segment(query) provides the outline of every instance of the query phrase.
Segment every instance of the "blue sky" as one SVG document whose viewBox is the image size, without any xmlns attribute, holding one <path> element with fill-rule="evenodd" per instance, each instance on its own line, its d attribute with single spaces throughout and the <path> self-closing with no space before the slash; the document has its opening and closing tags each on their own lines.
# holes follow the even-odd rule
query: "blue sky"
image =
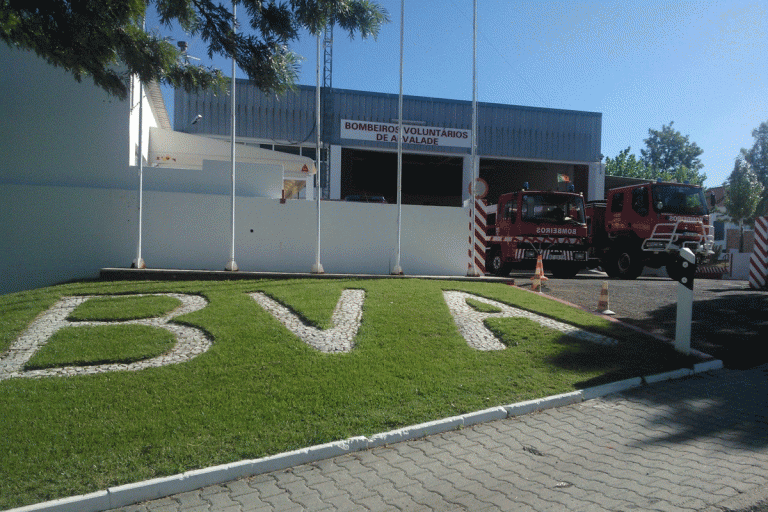
<svg viewBox="0 0 768 512">
<path fill-rule="evenodd" d="M 701 147 L 707 186 L 718 186 L 729 176 L 740 149 L 752 146 L 751 131 L 768 118 L 768 2 L 749 0 L 671 2 L 654 0 L 619 2 L 478 0 L 478 101 L 597 112 L 603 113 L 602 154 L 613 157 L 629 145 L 638 157 L 649 128 L 658 129 L 674 120 L 674 127 Z M 472 99 L 472 23 L 473 5 L 471 0 L 419 1 L 405 0 L 404 94 L 466 100 Z M 333 63 L 333 87 L 395 93 L 399 90 L 400 0 L 378 0 L 389 11 L 391 22 L 383 27 L 377 40 L 352 39 L 337 29 L 334 34 Z M 316 40 L 307 34 L 291 47 L 304 58 L 298 83 L 315 85 Z M 189 54 L 206 59 L 206 48 L 200 40 L 174 32 L 174 37 L 190 42 Z M 231 66 L 225 59 L 212 62 L 227 72 Z M 150 19 L 146 28 L 154 28 Z"/>
</svg>

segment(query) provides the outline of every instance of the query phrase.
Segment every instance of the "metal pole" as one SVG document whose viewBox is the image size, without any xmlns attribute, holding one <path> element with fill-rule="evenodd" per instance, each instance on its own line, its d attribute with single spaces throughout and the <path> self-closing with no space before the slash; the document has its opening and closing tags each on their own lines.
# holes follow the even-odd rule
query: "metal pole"
<svg viewBox="0 0 768 512">
<path fill-rule="evenodd" d="M 475 264 L 476 255 L 475 218 L 476 214 L 475 201 L 475 190 L 477 178 L 477 128 L 477 75 L 476 71 L 477 51 L 477 0 L 473 0 L 473 87 L 472 110 L 472 133 L 471 154 L 472 176 L 470 186 L 470 214 L 471 245 L 470 256 L 471 260 L 468 266 L 467 276 L 479 276 L 480 273 Z"/>
<path fill-rule="evenodd" d="M 316 211 L 317 233 L 316 255 L 315 262 L 311 269 L 312 273 L 325 273 L 320 261 L 320 243 L 321 239 L 320 222 L 320 202 L 321 190 L 320 183 L 321 139 L 320 133 L 321 123 L 321 113 L 320 109 L 321 105 L 321 92 L 320 88 L 321 84 L 321 68 L 322 46 L 321 41 L 320 32 L 318 29 L 317 40 L 317 58 L 316 81 L 316 170 L 315 177 L 316 185 L 315 189 L 316 197 Z"/>
<path fill-rule="evenodd" d="M 400 66 L 399 87 L 398 110 L 397 162 L 397 203 L 398 207 L 397 220 L 397 252 L 394 266 L 391 272 L 394 276 L 403 274 L 403 270 L 401 266 L 401 242 L 402 212 L 401 194 L 402 188 L 402 148 L 403 126 L 403 63 L 404 29 L 404 0 L 401 0 L 401 11 L 400 44 Z"/>
<path fill-rule="evenodd" d="M 133 263 L 133 267 L 139 269 L 147 268 L 142 257 L 142 243 L 143 221 L 143 84 L 139 78 L 139 130 L 138 148 L 139 170 L 138 175 L 139 179 L 138 194 L 138 235 L 136 259 Z M 142 24 L 142 29 L 144 29 L 145 20 Z"/>
<path fill-rule="evenodd" d="M 139 168 L 138 175 L 139 179 L 138 194 L 138 238 L 136 258 L 133 264 L 134 268 L 142 269 L 146 267 L 142 255 L 142 242 L 143 220 L 143 146 L 142 142 L 143 136 L 143 84 L 139 80 L 139 133 L 138 150 Z"/>
<path fill-rule="evenodd" d="M 236 63 L 235 54 L 233 48 L 232 61 L 231 98 L 231 239 L 230 258 L 224 269 L 230 271 L 237 271 L 238 267 L 235 261 L 235 198 L 236 190 L 235 186 L 236 178 L 236 151 L 235 147 L 236 131 L 236 100 L 235 96 L 236 88 Z M 232 11 L 233 9 L 233 23 L 232 28 L 234 36 L 236 29 L 236 7 L 233 0 Z"/>
</svg>

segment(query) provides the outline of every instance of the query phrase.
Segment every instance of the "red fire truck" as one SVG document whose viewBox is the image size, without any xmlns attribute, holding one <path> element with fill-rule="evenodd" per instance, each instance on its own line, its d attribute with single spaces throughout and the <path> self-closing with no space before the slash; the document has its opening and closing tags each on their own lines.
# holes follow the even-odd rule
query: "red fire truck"
<svg viewBox="0 0 768 512">
<path fill-rule="evenodd" d="M 703 191 L 699 186 L 674 183 L 645 183 L 609 190 L 606 201 L 592 201 L 585 207 L 582 195 L 569 192 L 524 190 L 501 195 L 495 213 L 489 216 L 487 226 L 486 269 L 494 275 L 506 275 L 513 269 L 534 269 L 538 255 L 542 256 L 544 269 L 561 278 L 573 277 L 580 269 L 600 267 L 612 277 L 631 279 L 638 277 L 645 266 L 657 268 L 665 265 L 671 278 L 679 278 L 678 252 L 686 246 L 700 259 L 711 253 L 713 238 Z"/>
<path fill-rule="evenodd" d="M 712 252 L 714 236 L 702 187 L 688 184 L 655 182 L 610 189 L 605 201 L 589 202 L 586 211 L 589 230 L 590 262 L 597 262 L 609 276 L 632 280 L 640 275 L 644 267 L 657 268 L 665 265 L 670 278 L 678 280 L 679 267 L 675 263 L 682 248 L 687 247 L 696 255 L 697 263 Z"/>
<path fill-rule="evenodd" d="M 580 270 L 587 267 L 588 261 L 587 229 L 584 200 L 580 194 L 551 191 L 530 191 L 525 189 L 521 191 L 503 194 L 499 199 L 495 214 L 489 215 L 486 254 L 486 269 L 494 275 L 507 275 L 513 269 L 534 269 L 538 256 L 542 255 L 545 269 L 550 271 L 557 277 L 572 277 Z"/>
</svg>

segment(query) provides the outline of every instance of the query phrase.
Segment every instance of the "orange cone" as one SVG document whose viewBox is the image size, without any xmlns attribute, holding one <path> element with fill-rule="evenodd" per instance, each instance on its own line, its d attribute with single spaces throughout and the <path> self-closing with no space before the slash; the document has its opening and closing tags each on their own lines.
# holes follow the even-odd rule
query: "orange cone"
<svg viewBox="0 0 768 512">
<path fill-rule="evenodd" d="M 541 254 L 537 255 L 537 260 L 534 277 L 531 277 L 532 283 L 532 291 L 541 291 L 541 281 L 546 281 L 549 279 L 544 275 L 543 264 L 543 259 Z"/>
<path fill-rule="evenodd" d="M 603 282 L 597 309 L 603 314 L 608 315 L 615 315 L 615 313 L 609 309 L 608 286 L 608 281 Z"/>
</svg>

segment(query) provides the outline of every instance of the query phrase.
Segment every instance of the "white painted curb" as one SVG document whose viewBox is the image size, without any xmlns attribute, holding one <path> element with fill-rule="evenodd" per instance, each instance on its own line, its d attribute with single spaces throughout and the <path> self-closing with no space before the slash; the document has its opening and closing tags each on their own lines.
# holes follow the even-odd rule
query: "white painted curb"
<svg viewBox="0 0 768 512">
<path fill-rule="evenodd" d="M 35 511 L 58 512 L 71 512 L 76 509 L 79 512 L 100 512 L 112 508 L 110 504 L 108 491 L 103 490 L 97 492 L 54 500 L 25 506 L 9 510 L 8 512 L 30 512 Z"/>
<path fill-rule="evenodd" d="M 714 370 L 722 369 L 724 367 L 722 360 L 715 360 L 706 362 L 694 364 L 694 368 L 693 369 L 694 373 L 699 373 Z"/>
<path fill-rule="evenodd" d="M 442 419 L 402 428 L 383 433 L 376 434 L 369 438 L 368 445 L 369 449 L 404 441 L 416 439 L 430 435 L 458 429 L 464 426 L 463 420 L 461 416 L 455 416 L 448 418 Z"/>
<path fill-rule="evenodd" d="M 503 419 L 574 404 L 641 386 L 643 382 L 652 383 L 689 376 L 696 373 L 724 368 L 721 360 L 695 364 L 693 370 L 681 369 L 650 376 L 633 378 L 572 392 L 487 409 L 376 434 L 370 437 L 359 436 L 252 460 L 247 460 L 185 472 L 181 474 L 113 487 L 107 490 L 35 504 L 9 510 L 6 512 L 69 512 L 73 510 L 80 512 L 98 512 L 164 497 L 242 478 L 289 468 L 299 465 L 328 459 L 354 452 L 446 432 L 481 423 Z"/>
<path fill-rule="evenodd" d="M 582 390 L 582 394 L 584 401 L 601 397 L 610 394 L 625 391 L 642 385 L 642 377 L 636 377 L 634 378 L 628 379 L 607 384 L 593 387 Z"/>
<path fill-rule="evenodd" d="M 505 406 L 504 407 L 509 417 L 513 417 L 547 409 L 570 405 L 583 401 L 583 391 L 576 391 L 543 398 L 531 400 Z"/>
<path fill-rule="evenodd" d="M 646 376 L 642 377 L 646 384 L 651 384 L 665 381 L 687 377 L 693 375 L 694 371 L 690 369 L 684 368 L 680 369 L 653 375 Z"/>
</svg>

